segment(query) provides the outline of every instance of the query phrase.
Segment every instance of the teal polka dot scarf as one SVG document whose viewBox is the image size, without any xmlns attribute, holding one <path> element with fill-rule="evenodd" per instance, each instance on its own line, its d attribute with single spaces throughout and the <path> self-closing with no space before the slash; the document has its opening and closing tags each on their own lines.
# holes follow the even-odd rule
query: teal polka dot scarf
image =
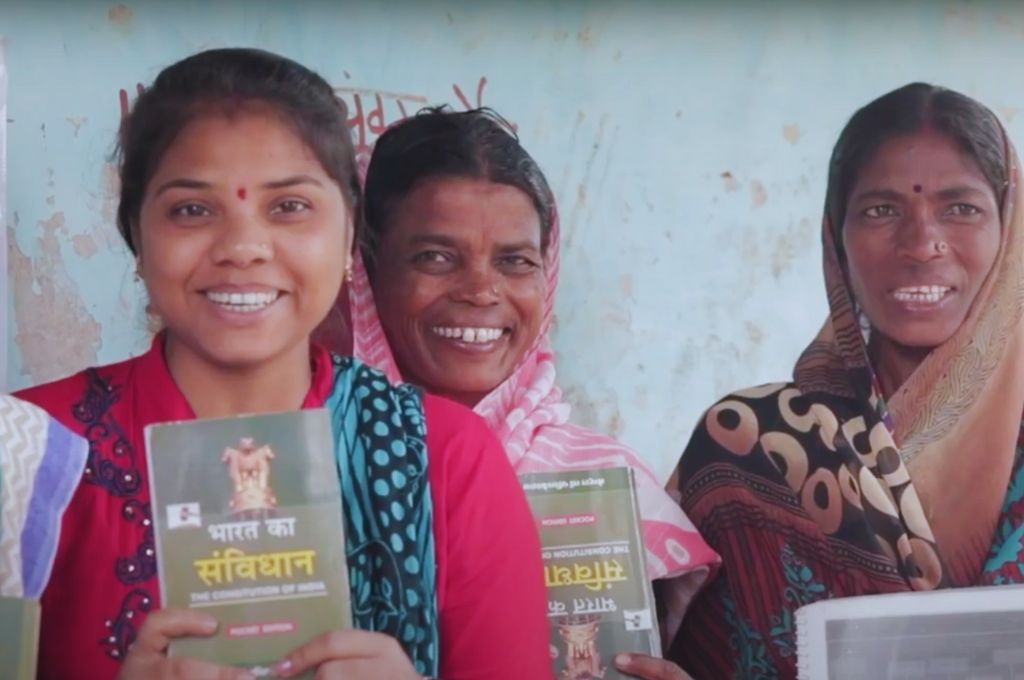
<svg viewBox="0 0 1024 680">
<path fill-rule="evenodd" d="M 353 619 L 356 628 L 385 633 L 399 641 L 421 675 L 437 676 L 439 660 L 435 541 L 433 531 L 433 509 L 429 486 L 425 420 L 421 391 L 410 385 L 391 386 L 384 374 L 350 357 L 334 359 L 334 390 L 326 405 L 330 412 L 336 441 L 335 451 L 342 492 Z"/>
</svg>

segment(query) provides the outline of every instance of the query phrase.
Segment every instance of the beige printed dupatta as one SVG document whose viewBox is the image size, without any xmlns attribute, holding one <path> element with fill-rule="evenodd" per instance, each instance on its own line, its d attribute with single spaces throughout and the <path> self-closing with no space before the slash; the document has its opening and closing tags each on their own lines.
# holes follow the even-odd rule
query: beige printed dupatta
<svg viewBox="0 0 1024 680">
<path fill-rule="evenodd" d="M 733 393 L 711 408 L 695 431 L 669 484 L 689 517 L 723 561 L 721 576 L 694 603 L 680 633 L 671 641 L 669 655 L 696 677 L 765 677 L 795 673 L 794 611 L 817 599 L 987 583 L 1024 582 L 1024 466 L 1018 451 L 1024 400 L 1024 217 L 1018 159 L 1004 132 L 1009 178 L 1002 198 L 1001 249 L 965 321 L 952 338 L 932 352 L 891 399 L 883 399 L 867 350 L 867 337 L 841 260 L 839 227 L 823 220 L 824 274 L 831 316 L 797 362 L 792 383 L 761 386 Z M 671 593 L 662 593 L 662 601 L 671 609 Z"/>
<path fill-rule="evenodd" d="M 890 541 L 880 541 L 879 548 L 890 551 L 913 589 L 925 590 L 966 580 L 988 550 L 1014 460 L 1024 407 L 1024 221 L 1016 153 L 1004 133 L 1009 183 L 1003 198 L 1001 243 L 997 258 L 965 321 L 949 341 L 932 351 L 902 387 L 887 402 L 883 399 L 867 353 L 866 342 L 836 245 L 841 237 L 837 226 L 824 222 L 825 279 L 832 314 L 821 333 L 798 361 L 795 372 L 796 386 L 804 395 L 819 394 L 852 397 L 863 405 L 863 415 L 837 424 L 852 444 L 859 432 L 867 432 L 869 448 L 863 452 L 855 446 L 864 467 L 849 485 L 851 493 L 859 486 L 861 502 L 892 518 L 904 529 Z M 945 553 L 935 538 L 966 527 L 943 516 L 950 512 L 973 514 L 976 525 L 962 548 Z M 820 411 L 823 428 L 834 420 Z M 970 473 L 970 468 L 986 468 L 984 473 Z"/>
</svg>

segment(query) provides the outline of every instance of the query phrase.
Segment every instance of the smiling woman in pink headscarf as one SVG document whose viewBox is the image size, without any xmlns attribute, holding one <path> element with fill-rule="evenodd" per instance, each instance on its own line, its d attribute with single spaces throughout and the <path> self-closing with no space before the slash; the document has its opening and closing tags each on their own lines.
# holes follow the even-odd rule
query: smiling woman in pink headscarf
<svg viewBox="0 0 1024 680">
<path fill-rule="evenodd" d="M 559 268 L 558 226 L 552 193 L 541 171 L 504 120 L 486 109 L 460 113 L 430 108 L 388 130 L 377 142 L 366 176 L 362 252 L 366 267 L 357 264 L 349 290 L 355 355 L 387 372 L 390 377 L 420 384 L 429 391 L 462 402 L 484 417 L 503 443 L 517 473 L 624 466 L 635 469 L 650 577 L 680 579 L 680 598 L 692 596 L 718 560 L 636 453 L 607 436 L 569 423 L 570 409 L 557 385 L 554 353 L 548 339 Z"/>
</svg>

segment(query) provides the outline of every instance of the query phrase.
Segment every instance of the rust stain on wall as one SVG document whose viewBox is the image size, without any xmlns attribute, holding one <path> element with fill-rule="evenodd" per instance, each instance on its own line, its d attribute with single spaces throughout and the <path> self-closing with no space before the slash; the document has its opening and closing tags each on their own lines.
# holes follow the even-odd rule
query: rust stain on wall
<svg viewBox="0 0 1024 680">
<path fill-rule="evenodd" d="M 612 437 L 616 438 L 620 437 L 624 428 L 624 422 L 620 411 L 617 406 L 612 405 L 612 411 L 602 428 L 605 433 Z"/>
<path fill-rule="evenodd" d="M 755 208 L 759 208 L 767 202 L 768 196 L 766 189 L 760 181 L 754 180 L 751 184 L 752 206 Z"/>
<path fill-rule="evenodd" d="M 776 239 L 771 257 L 771 267 L 773 276 L 777 279 L 792 266 L 793 262 L 804 253 L 808 252 L 814 248 L 817 231 L 810 219 L 803 218 L 796 224 L 790 223 L 785 232 Z"/>
<path fill-rule="evenodd" d="M 802 132 L 798 124 L 794 123 L 783 126 L 783 137 L 792 144 L 796 146 L 802 134 Z"/>
<path fill-rule="evenodd" d="M 720 176 L 724 181 L 725 190 L 729 192 L 734 192 L 740 189 L 740 183 L 730 171 L 724 171 Z"/>
<path fill-rule="evenodd" d="M 96 243 L 90 234 L 79 234 L 74 236 L 72 240 L 74 249 L 77 255 L 85 259 L 91 258 L 99 251 Z"/>
<path fill-rule="evenodd" d="M 576 187 L 576 199 L 562 221 L 562 238 L 564 250 L 569 251 L 576 239 L 581 236 L 577 233 L 577 228 L 582 226 L 584 230 L 587 221 L 583 214 L 587 207 L 588 193 L 588 188 L 594 176 L 595 169 L 598 164 L 598 157 L 602 152 L 606 142 L 606 131 L 607 115 L 602 115 L 598 122 L 598 128 L 591 144 L 589 153 L 582 170 L 582 176 Z M 584 112 L 579 112 L 573 134 L 574 138 L 584 119 Z M 606 161 L 610 159 L 606 152 L 604 156 Z M 604 176 L 598 178 L 603 182 Z"/>
<path fill-rule="evenodd" d="M 619 283 L 620 289 L 624 297 L 629 298 L 633 298 L 633 276 L 629 273 L 625 273 L 620 276 Z"/>
<path fill-rule="evenodd" d="M 602 389 L 596 390 L 603 394 L 597 397 L 593 390 L 584 390 L 577 386 L 566 386 L 564 394 L 566 401 L 572 405 L 571 421 L 584 427 L 588 427 L 612 437 L 620 436 L 624 428 L 624 420 L 615 398 Z"/>
<path fill-rule="evenodd" d="M 597 427 L 599 418 L 597 406 L 588 396 L 586 391 L 575 385 L 567 385 L 564 390 L 564 396 L 566 401 L 572 405 L 572 420 L 575 422 L 587 427 Z"/>
<path fill-rule="evenodd" d="M 119 232 L 116 225 L 117 211 L 120 195 L 120 183 L 117 166 L 113 163 L 105 163 L 103 169 L 98 191 L 91 194 L 97 205 L 100 219 L 94 226 L 92 230 L 94 240 L 98 240 L 103 249 L 120 249 L 127 253 L 127 249 Z"/>
<path fill-rule="evenodd" d="M 12 283 L 16 332 L 14 340 L 21 354 L 24 375 L 29 375 L 35 384 L 70 374 L 96 363 L 102 340 L 102 327 L 90 314 L 65 268 L 57 232 L 64 230 L 64 212 L 55 212 L 49 219 L 40 221 L 39 256 L 34 259 L 20 250 L 15 236 L 17 225 L 16 217 L 8 235 L 9 278 Z"/>
<path fill-rule="evenodd" d="M 762 260 L 761 247 L 763 245 L 761 236 L 753 229 L 745 229 L 739 244 L 739 251 L 741 260 L 749 271 L 756 271 L 761 264 Z"/>
<path fill-rule="evenodd" d="M 133 13 L 130 8 L 123 4 L 118 4 L 111 7 L 108 12 L 108 17 L 110 21 L 116 25 L 124 27 L 130 24 L 133 18 Z"/>
<path fill-rule="evenodd" d="M 750 320 L 746 320 L 745 325 L 748 337 L 752 344 L 759 345 L 762 341 L 764 337 L 763 331 L 760 326 Z"/>
</svg>

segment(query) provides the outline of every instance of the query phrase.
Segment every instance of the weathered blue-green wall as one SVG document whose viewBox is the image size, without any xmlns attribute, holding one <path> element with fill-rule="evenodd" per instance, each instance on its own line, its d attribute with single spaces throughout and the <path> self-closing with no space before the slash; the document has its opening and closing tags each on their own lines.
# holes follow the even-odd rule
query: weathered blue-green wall
<svg viewBox="0 0 1024 680">
<path fill-rule="evenodd" d="M 120 112 L 119 91 L 150 80 L 161 67 L 193 51 L 212 46 L 255 45 L 284 53 L 319 70 L 364 109 L 363 141 L 371 144 L 377 127 L 426 103 L 490 104 L 516 123 L 526 145 L 545 168 L 561 200 L 565 254 L 556 339 L 562 378 L 580 421 L 621 436 L 666 474 L 702 409 L 717 395 L 741 385 L 787 377 L 793 360 L 824 319 L 818 230 L 827 156 L 839 128 L 856 107 L 887 90 L 916 78 L 942 83 L 978 97 L 998 112 L 1019 139 L 1024 131 L 1024 93 L 1018 73 L 1024 61 L 1024 6 L 1013 2 L 649 2 L 313 2 L 142 0 L 117 3 L 0 0 L 0 32 L 5 38 L 10 79 L 8 121 L 8 387 L 17 388 L 140 351 L 147 343 L 139 288 L 113 226 L 113 175 L 107 162 Z"/>
</svg>

